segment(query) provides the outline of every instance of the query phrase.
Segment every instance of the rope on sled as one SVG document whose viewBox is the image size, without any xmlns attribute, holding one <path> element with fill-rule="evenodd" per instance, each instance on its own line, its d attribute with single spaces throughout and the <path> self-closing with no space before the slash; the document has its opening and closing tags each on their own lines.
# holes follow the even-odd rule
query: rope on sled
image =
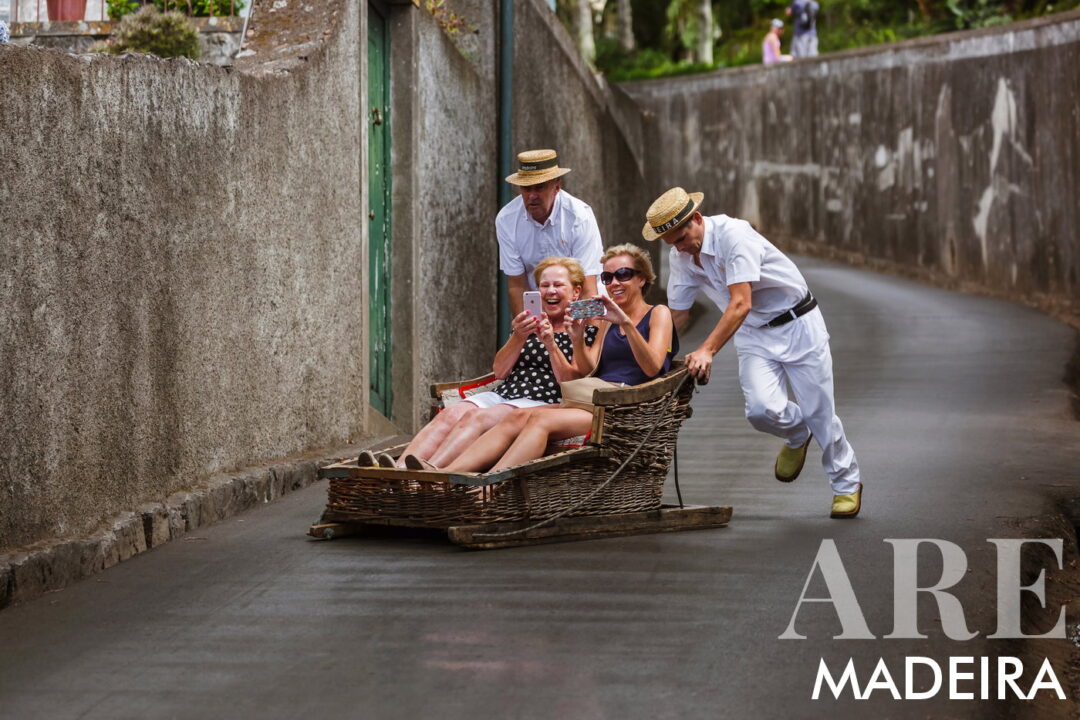
<svg viewBox="0 0 1080 720">
<path fill-rule="evenodd" d="M 492 533 L 476 532 L 472 534 L 474 538 L 503 538 L 524 534 L 549 524 L 575 510 L 590 501 L 610 484 L 638 454 L 665 418 L 667 412 L 661 412 L 652 426 L 644 436 L 637 446 L 610 476 L 590 493 L 582 499 L 554 515 L 525 528 L 499 533 Z M 691 377 L 688 372 L 671 392 L 672 405 L 678 402 L 678 393 Z"/>
</svg>

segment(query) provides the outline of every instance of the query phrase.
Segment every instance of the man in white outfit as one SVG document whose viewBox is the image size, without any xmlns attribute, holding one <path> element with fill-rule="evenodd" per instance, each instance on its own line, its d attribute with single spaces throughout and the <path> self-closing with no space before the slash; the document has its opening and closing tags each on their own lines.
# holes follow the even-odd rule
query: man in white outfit
<svg viewBox="0 0 1080 720">
<path fill-rule="evenodd" d="M 745 400 L 746 417 L 756 429 L 778 436 L 785 441 L 775 464 L 775 478 L 784 482 L 794 481 L 802 470 L 810 440 L 815 437 L 823 452 L 822 464 L 832 486 L 831 518 L 851 518 L 860 512 L 862 487 L 857 460 L 835 411 L 829 335 L 817 303 L 796 265 L 745 221 L 723 215 L 704 217 L 698 210 L 704 195 L 673 188 L 656 200 L 648 210 L 643 235 L 649 242 L 661 238 L 671 246 L 668 297 L 676 327 L 682 330 L 697 293 L 701 289 L 724 313 L 701 347 L 685 356 L 689 372 L 699 379 L 709 379 L 713 356 L 733 337 L 739 360 L 739 376 Z M 789 400 L 789 387 L 796 400 Z"/>
<path fill-rule="evenodd" d="M 512 318 L 523 311 L 523 291 L 537 289 L 532 271 L 542 260 L 550 256 L 575 258 L 581 263 L 586 275 L 582 298 L 598 295 L 596 277 L 601 271 L 602 244 L 598 225 L 591 207 L 562 189 L 562 176 L 570 172 L 569 168 L 560 168 L 555 150 L 530 150 L 518 154 L 519 170 L 505 179 L 519 188 L 519 195 L 500 210 L 495 222 L 500 256 L 500 268 L 508 277 L 508 297 Z"/>
</svg>

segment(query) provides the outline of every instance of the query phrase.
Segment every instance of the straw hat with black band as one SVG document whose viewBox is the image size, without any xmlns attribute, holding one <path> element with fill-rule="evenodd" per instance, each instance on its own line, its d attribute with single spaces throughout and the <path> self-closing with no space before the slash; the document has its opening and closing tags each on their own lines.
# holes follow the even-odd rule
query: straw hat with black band
<svg viewBox="0 0 1080 720">
<path fill-rule="evenodd" d="M 647 211 L 647 221 L 643 228 L 642 233 L 645 240 L 653 242 L 666 233 L 681 225 L 693 216 L 704 199 L 703 193 L 687 193 L 682 187 L 675 187 L 667 191 L 654 201 Z"/>
<path fill-rule="evenodd" d="M 517 155 L 519 165 L 518 171 L 506 178 L 506 182 L 519 186 L 529 186 L 543 183 L 569 173 L 572 169 L 559 167 L 557 154 L 554 150 L 548 149 L 523 151 Z"/>
</svg>

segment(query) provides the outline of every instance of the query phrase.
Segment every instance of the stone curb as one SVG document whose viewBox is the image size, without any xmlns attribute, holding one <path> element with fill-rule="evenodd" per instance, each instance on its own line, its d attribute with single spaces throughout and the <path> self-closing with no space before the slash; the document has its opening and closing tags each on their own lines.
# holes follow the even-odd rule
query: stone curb
<svg viewBox="0 0 1080 720">
<path fill-rule="evenodd" d="M 310 453 L 276 463 L 215 475 L 185 490 L 174 493 L 161 502 L 148 503 L 111 519 L 98 531 L 82 537 L 44 541 L 7 554 L 0 554 L 0 610 L 16 602 L 24 602 L 48 592 L 60 590 L 77 581 L 98 573 L 149 549 L 182 537 L 188 532 L 214 523 L 308 486 L 316 481 L 319 468 L 344 458 L 353 457 L 362 449 L 390 447 L 401 439 L 396 437 Z"/>
</svg>

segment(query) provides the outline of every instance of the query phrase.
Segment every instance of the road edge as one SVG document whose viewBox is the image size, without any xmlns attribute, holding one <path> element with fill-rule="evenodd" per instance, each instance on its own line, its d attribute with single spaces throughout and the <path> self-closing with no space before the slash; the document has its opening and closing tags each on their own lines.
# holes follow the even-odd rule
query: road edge
<svg viewBox="0 0 1080 720">
<path fill-rule="evenodd" d="M 193 530 L 210 525 L 309 486 L 316 481 L 319 467 L 357 455 L 361 449 L 386 447 L 400 442 L 401 436 L 383 436 L 339 447 L 321 449 L 269 463 L 211 476 L 169 496 L 160 502 L 150 502 L 111 518 L 94 532 L 76 537 L 44 540 L 0 555 L 0 610 L 64 588 L 158 546 L 181 538 Z"/>
</svg>

